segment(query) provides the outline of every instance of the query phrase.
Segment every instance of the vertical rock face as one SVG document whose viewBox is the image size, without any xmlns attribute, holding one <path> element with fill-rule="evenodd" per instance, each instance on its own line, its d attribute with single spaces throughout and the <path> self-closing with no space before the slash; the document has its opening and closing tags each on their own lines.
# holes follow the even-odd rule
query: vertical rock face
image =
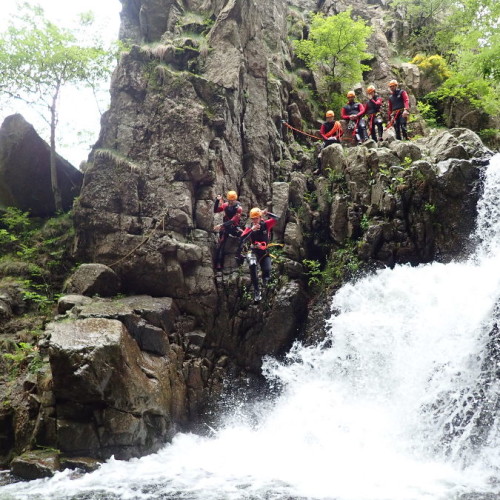
<svg viewBox="0 0 500 500">
<path fill-rule="evenodd" d="M 211 256 L 214 241 L 211 209 L 214 196 L 229 189 L 237 190 L 246 210 L 254 205 L 266 207 L 272 196 L 272 165 L 282 158 L 281 121 L 289 97 L 284 70 L 290 59 L 287 47 L 286 4 L 281 1 L 269 3 L 262 0 L 218 2 L 179 2 L 158 1 L 123 1 L 121 37 L 135 44 L 121 58 L 113 79 L 111 108 L 105 118 L 93 162 L 86 173 L 82 195 L 76 211 L 79 252 L 84 259 L 109 264 L 130 254 L 115 267 L 128 291 L 185 298 L 197 295 L 206 308 L 214 305 L 207 296 L 213 295 Z M 192 245 L 192 252 L 184 252 L 185 245 Z M 193 33 L 205 33 L 202 39 Z"/>
</svg>

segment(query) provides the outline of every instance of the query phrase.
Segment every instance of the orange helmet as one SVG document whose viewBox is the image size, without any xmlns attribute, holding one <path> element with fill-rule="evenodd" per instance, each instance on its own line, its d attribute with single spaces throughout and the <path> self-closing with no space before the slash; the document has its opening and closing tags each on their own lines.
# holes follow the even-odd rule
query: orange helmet
<svg viewBox="0 0 500 500">
<path fill-rule="evenodd" d="M 237 193 L 234 191 L 228 191 L 226 196 L 228 200 L 237 200 L 238 198 Z"/>
<path fill-rule="evenodd" d="M 374 86 L 373 85 L 369 85 L 366 90 L 368 94 L 369 93 L 374 93 L 376 90 Z"/>
<path fill-rule="evenodd" d="M 335 115 L 334 116 L 334 111 L 330 110 L 328 110 L 325 115 L 327 117 L 334 117 Z"/>
<path fill-rule="evenodd" d="M 355 93 L 354 91 L 351 91 L 347 92 L 347 98 L 356 97 Z"/>
<path fill-rule="evenodd" d="M 257 207 L 250 209 L 249 217 L 252 218 L 261 217 L 261 210 Z"/>
<path fill-rule="evenodd" d="M 398 84 L 397 80 L 393 79 L 394 80 L 391 80 L 388 84 L 389 87 L 394 86 L 398 86 Z"/>
</svg>

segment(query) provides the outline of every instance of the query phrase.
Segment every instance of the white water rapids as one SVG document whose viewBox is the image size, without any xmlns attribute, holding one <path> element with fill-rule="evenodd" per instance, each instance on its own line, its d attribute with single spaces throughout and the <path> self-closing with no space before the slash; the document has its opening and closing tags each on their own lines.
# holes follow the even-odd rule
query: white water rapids
<svg viewBox="0 0 500 500">
<path fill-rule="evenodd" d="M 500 491 L 500 427 L 494 416 L 500 413 L 497 402 L 500 392 L 495 374 L 495 363 L 487 364 L 500 293 L 500 155 L 495 156 L 487 169 L 485 191 L 479 206 L 476 254 L 466 262 L 389 268 L 344 287 L 334 296 L 329 338 L 321 345 L 309 347 L 296 344 L 283 363 L 267 360 L 264 369 L 266 376 L 284 388 L 274 402 L 235 412 L 210 438 L 181 433 L 159 453 L 126 462 L 109 460 L 96 472 L 75 477 L 69 470 L 50 478 L 0 487 L 0 499 L 164 499 L 215 500 L 453 500 L 489 498 Z"/>
</svg>

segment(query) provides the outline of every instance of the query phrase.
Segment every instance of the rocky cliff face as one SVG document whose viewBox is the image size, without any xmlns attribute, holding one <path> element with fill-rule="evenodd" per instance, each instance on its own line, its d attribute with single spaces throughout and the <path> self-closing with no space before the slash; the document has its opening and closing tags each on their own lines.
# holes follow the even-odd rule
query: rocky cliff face
<svg viewBox="0 0 500 500">
<path fill-rule="evenodd" d="M 314 175 L 318 146 L 284 131 L 282 120 L 308 128 L 315 125 L 314 111 L 297 84 L 297 75 L 313 83 L 315 76 L 296 64 L 288 35 L 304 26 L 305 13 L 318 9 L 329 14 L 348 5 L 339 2 L 239 0 L 123 0 L 121 38 L 131 46 L 122 55 L 113 78 L 111 107 L 104 117 L 101 134 L 85 174 L 82 193 L 75 211 L 78 260 L 111 266 L 123 293 L 133 297 L 110 299 L 77 297 L 61 301 L 60 312 L 65 321 L 52 323 L 47 347 L 53 376 L 52 385 L 45 388 L 45 414 L 52 417 L 54 440 L 67 453 L 105 458 L 112 453 L 125 457 L 147 452 L 169 437 L 177 426 L 207 420 L 220 411 L 220 398 L 249 379 L 258 388 L 262 356 L 283 354 L 296 338 L 317 339 L 322 313 L 308 319 L 310 293 L 304 259 L 316 261 L 345 276 L 346 254 L 368 268 L 403 263 L 417 264 L 439 258 L 445 260 L 461 255 L 474 222 L 481 167 L 488 152 L 473 133 L 459 128 L 409 143 L 397 141 L 389 135 L 383 146 L 370 142 L 360 147 L 331 146 L 322 152 L 322 175 Z M 228 245 L 225 272 L 215 277 L 211 260 L 215 246 L 213 200 L 217 194 L 236 189 L 246 213 L 253 206 L 265 207 L 281 216 L 273 235 L 280 248 L 274 260 L 274 278 L 265 301 L 257 306 L 250 302 L 248 270 L 233 266 L 234 241 Z M 373 21 L 375 50 L 370 81 L 381 82 L 396 75 L 388 59 L 396 28 L 382 23 L 385 1 L 356 5 L 356 12 Z M 409 87 L 419 84 L 415 67 L 399 67 L 398 75 L 407 75 Z M 82 440 L 67 436 L 93 435 L 87 447 Z"/>
</svg>

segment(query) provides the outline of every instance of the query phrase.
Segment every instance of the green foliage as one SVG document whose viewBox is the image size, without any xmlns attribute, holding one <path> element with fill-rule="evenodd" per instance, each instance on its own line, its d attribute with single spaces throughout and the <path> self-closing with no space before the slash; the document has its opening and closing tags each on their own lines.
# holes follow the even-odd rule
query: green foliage
<svg viewBox="0 0 500 500">
<path fill-rule="evenodd" d="M 297 56 L 304 61 L 308 67 L 321 73 L 322 77 L 320 82 L 321 90 L 326 96 L 336 90 L 338 94 L 345 88 L 349 87 L 356 82 L 362 80 L 362 72 L 370 68 L 360 62 L 371 57 L 367 52 L 367 40 L 373 29 L 366 25 L 365 21 L 352 19 L 350 9 L 337 15 L 326 17 L 321 14 L 313 14 L 308 40 L 294 40 Z"/>
<path fill-rule="evenodd" d="M 36 373 L 43 367 L 43 361 L 39 352 L 38 347 L 26 342 L 20 342 L 14 345 L 14 353 L 4 353 L 3 357 L 7 364 L 7 370 L 11 378 L 17 377 L 22 371 L 26 369 L 31 373 Z"/>
<path fill-rule="evenodd" d="M 437 209 L 436 205 L 429 203 L 425 203 L 424 208 L 425 211 L 431 214 L 435 214 L 437 210 Z"/>
<path fill-rule="evenodd" d="M 59 95 L 60 88 L 68 83 L 83 83 L 92 86 L 109 75 L 114 55 L 100 45 L 86 46 L 78 45 L 76 38 L 69 30 L 57 26 L 45 18 L 43 9 L 37 6 L 33 7 L 25 3 L 22 7 L 20 14 L 0 37 L 0 88 L 13 97 L 25 99 L 40 99 L 44 105 L 49 107 L 54 105 L 54 95 Z"/>
<path fill-rule="evenodd" d="M 0 216 L 0 276 L 16 276 L 23 285 L 23 296 L 26 302 L 32 306 L 32 310 L 45 314 L 53 306 L 56 295 L 55 291 L 59 289 L 71 266 L 71 260 L 69 252 L 74 233 L 71 215 L 65 214 L 46 220 L 29 219 L 27 212 L 23 212 L 15 208 L 9 207 Z"/>
<path fill-rule="evenodd" d="M 428 126 L 433 127 L 437 127 L 437 111 L 436 107 L 424 101 L 417 101 L 417 107 L 421 115 L 426 122 Z"/>
<path fill-rule="evenodd" d="M 12 19 L 6 30 L 0 34 L 0 93 L 11 99 L 20 99 L 35 108 L 50 127 L 51 169 L 51 179 L 56 210 L 61 210 L 62 203 L 59 191 L 55 164 L 56 134 L 59 98 L 62 88 L 69 84 L 82 85 L 95 89 L 98 83 L 108 77 L 115 57 L 114 53 L 95 42 L 88 45 L 79 44 L 74 34 L 67 29 L 57 26 L 46 18 L 43 9 L 38 6 L 32 6 L 25 2 L 20 6 L 19 15 Z M 88 24 L 90 20 L 88 15 L 83 21 Z"/>
<path fill-rule="evenodd" d="M 363 231 L 365 231 L 369 228 L 370 224 L 370 220 L 367 214 L 363 214 L 363 215 L 360 222 L 360 226 Z"/>
<path fill-rule="evenodd" d="M 308 278 L 308 285 L 317 291 L 322 292 L 333 287 L 338 287 L 351 278 L 360 270 L 361 262 L 357 255 L 357 248 L 355 242 L 349 240 L 342 248 L 332 251 L 323 269 L 321 263 L 316 260 L 303 259 L 302 263 L 305 267 Z"/>
<path fill-rule="evenodd" d="M 407 25 L 409 30 L 409 36 L 404 38 L 404 46 L 403 48 L 412 52 L 423 51 L 426 53 L 435 53 L 440 51 L 440 42 L 438 38 L 439 31 L 444 29 L 443 21 L 449 13 L 453 3 L 448 0 L 392 0 L 390 4 L 392 8 L 398 10 L 401 14 Z"/>
<path fill-rule="evenodd" d="M 474 109 L 492 115 L 497 115 L 500 110 L 498 95 L 500 87 L 500 3 L 496 0 L 455 0 L 451 3 L 447 0 L 392 0 L 391 5 L 401 10 L 409 25 L 410 35 L 405 42 L 405 48 L 416 55 L 413 62 L 419 66 L 423 74 L 424 105 L 418 105 L 430 125 L 460 126 L 459 117 Z M 462 112 L 454 115 L 457 106 L 461 108 Z"/>
<path fill-rule="evenodd" d="M 481 78 L 472 79 L 463 73 L 455 73 L 437 90 L 426 95 L 423 99 L 424 103 L 433 107 L 437 110 L 436 117 L 437 123 L 448 125 L 442 115 L 442 110 L 445 104 L 452 106 L 456 104 L 466 104 L 485 113 L 493 115 L 500 113 L 500 102 L 496 93 L 496 89 L 491 82 Z"/>
<path fill-rule="evenodd" d="M 451 76 L 451 72 L 447 62 L 441 55 L 436 54 L 428 56 L 421 54 L 417 54 L 411 62 L 419 67 L 421 74 L 421 80 L 420 87 L 424 94 L 430 91 L 434 90 L 438 87 Z"/>
</svg>

